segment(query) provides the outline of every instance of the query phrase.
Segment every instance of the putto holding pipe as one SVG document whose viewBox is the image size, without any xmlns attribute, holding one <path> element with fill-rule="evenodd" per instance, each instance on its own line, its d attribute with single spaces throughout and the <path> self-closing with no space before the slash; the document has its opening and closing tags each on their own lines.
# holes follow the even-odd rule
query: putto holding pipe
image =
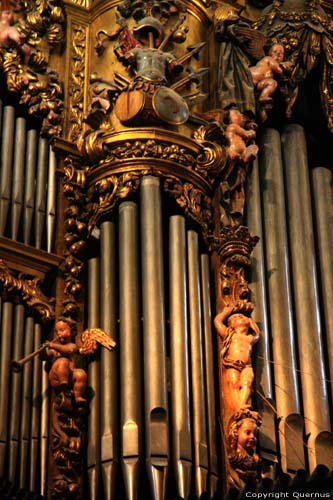
<svg viewBox="0 0 333 500">
<path fill-rule="evenodd" d="M 50 341 L 44 342 L 37 350 L 20 360 L 16 360 L 12 361 L 12 369 L 17 372 L 21 371 L 23 365 L 37 355 L 42 354 L 43 358 L 50 360 L 52 364 L 49 374 L 49 379 L 51 387 L 55 389 L 56 393 L 72 390 L 75 404 L 81 406 L 86 404 L 85 394 L 87 386 L 87 374 L 83 369 L 76 367 L 76 358 L 78 354 L 88 355 L 93 353 L 100 344 L 109 350 L 113 350 L 117 343 L 105 332 L 98 328 L 91 328 L 84 331 L 81 335 L 82 344 L 80 348 L 74 341 L 74 322 L 68 318 L 64 317 L 59 317 L 55 324 L 55 338 Z"/>
</svg>

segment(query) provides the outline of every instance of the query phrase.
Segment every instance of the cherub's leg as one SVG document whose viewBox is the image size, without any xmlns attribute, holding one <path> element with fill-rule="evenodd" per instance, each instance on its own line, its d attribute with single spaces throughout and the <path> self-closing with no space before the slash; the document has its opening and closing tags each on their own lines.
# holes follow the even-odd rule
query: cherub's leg
<svg viewBox="0 0 333 500">
<path fill-rule="evenodd" d="M 252 386 L 254 378 L 254 373 L 252 367 L 245 367 L 242 371 L 240 377 L 240 386 L 239 397 L 241 404 L 241 406 L 245 406 L 249 404 L 250 404 L 250 399 L 252 391 Z"/>
<path fill-rule="evenodd" d="M 85 393 L 87 384 L 87 376 L 85 371 L 81 369 L 74 369 L 73 372 L 73 388 L 74 398 L 76 402 L 76 403 L 80 403 L 82 404 L 86 403 L 86 399 L 83 397 Z"/>
<path fill-rule="evenodd" d="M 226 370 L 226 377 L 227 385 L 229 389 L 228 400 L 229 398 L 229 403 L 233 410 L 236 411 L 241 408 L 240 399 L 240 387 L 241 389 L 240 380 L 240 372 L 236 369 L 229 367 Z"/>
<path fill-rule="evenodd" d="M 258 99 L 259 102 L 263 103 L 272 101 L 272 95 L 275 91 L 278 85 L 276 80 L 275 80 L 271 78 L 269 78 L 262 80 L 258 85 L 258 89 L 262 91 Z"/>
<path fill-rule="evenodd" d="M 248 146 L 247 147 L 244 153 L 243 158 L 244 163 L 246 164 L 255 159 L 257 155 L 259 147 L 255 144 L 252 144 Z"/>
</svg>

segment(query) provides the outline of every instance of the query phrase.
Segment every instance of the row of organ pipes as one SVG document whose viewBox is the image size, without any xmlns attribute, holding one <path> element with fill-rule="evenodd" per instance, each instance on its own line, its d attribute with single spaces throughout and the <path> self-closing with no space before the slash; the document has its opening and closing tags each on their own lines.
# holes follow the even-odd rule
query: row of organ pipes
<svg viewBox="0 0 333 500">
<path fill-rule="evenodd" d="M 217 490 L 217 447 L 215 394 L 216 378 L 213 371 L 213 344 L 211 313 L 209 256 L 199 250 L 199 235 L 195 230 L 187 228 L 184 215 L 171 215 L 168 219 L 168 238 L 162 233 L 166 223 L 162 214 L 162 197 L 159 178 L 148 176 L 141 181 L 140 202 L 126 201 L 119 205 L 118 228 L 109 220 L 100 225 L 100 256 L 90 259 L 88 265 L 88 325 L 92 327 L 100 323 L 104 330 L 114 332 L 117 328 L 116 305 L 119 299 L 119 346 L 118 359 L 106 352 L 101 353 L 101 364 L 91 364 L 89 368 L 89 382 L 96 390 L 96 396 L 92 402 L 88 438 L 88 470 L 92 499 L 97 499 L 101 493 L 99 467 L 102 473 L 104 492 L 110 494 L 115 485 L 114 473 L 117 450 L 121 451 L 121 465 L 127 498 L 135 499 L 139 491 L 143 498 L 165 499 L 168 477 L 172 477 L 177 485 L 177 494 L 186 499 L 193 490 L 198 497 L 209 490 L 212 497 Z M 148 478 L 150 492 L 142 477 Z M 116 292 L 118 282 L 118 299 Z"/>
<path fill-rule="evenodd" d="M 6 478 L 20 489 L 27 491 L 37 491 L 46 496 L 46 478 L 48 458 L 48 430 L 49 422 L 48 387 L 48 376 L 39 357 L 35 357 L 25 368 L 21 373 L 13 374 L 10 369 L 10 362 L 12 358 L 20 359 L 35 350 L 41 345 L 42 333 L 42 325 L 31 316 L 26 314 L 25 306 L 21 304 L 14 304 L 8 300 L 1 300 L 0 309 L 1 314 L 0 377 L 0 478 Z"/>
<path fill-rule="evenodd" d="M 56 217 L 56 161 L 54 153 L 50 147 L 47 138 L 41 136 L 36 123 L 30 123 L 14 105 L 0 103 L 1 162 L 0 183 L 0 236 L 9 238 L 48 252 L 53 252 Z"/>
<path fill-rule="evenodd" d="M 215 333 L 212 329 L 213 295 L 209 254 L 202 252 L 200 234 L 188 224 L 184 215 L 168 215 L 158 177 L 149 176 L 142 179 L 139 199 L 122 202 L 114 219 L 102 222 L 99 229 L 99 251 L 88 260 L 87 327 L 98 326 L 119 339 L 116 354 L 101 349 L 100 360 L 89 364 L 89 384 L 93 391 L 90 407 L 87 448 L 87 468 L 91 499 L 116 498 L 120 480 L 129 499 L 144 494 L 144 498 L 163 499 L 171 481 L 175 482 L 179 496 L 186 499 L 192 492 L 198 497 L 206 491 L 212 496 L 217 490 L 220 467 L 217 458 L 221 443 L 218 415 Z M 333 234 L 332 172 L 319 166 L 309 170 L 304 129 L 299 125 L 288 125 L 281 134 L 276 129 L 263 129 L 258 139 L 260 152 L 249 179 L 247 221 L 251 234 L 260 235 L 260 241 L 252 255 L 251 286 L 255 308 L 253 315 L 261 330 L 261 340 L 253 356 L 256 369 L 254 400 L 264 417 L 259 443 L 263 458 L 273 465 L 279 452 L 283 471 L 293 473 L 308 466 L 312 472 L 319 462 L 330 467 L 333 456 L 330 407 L 332 396 L 330 381 L 333 373 L 333 326 L 330 312 L 333 296 L 332 242 Z M 14 374 L 8 370 L 10 359 L 17 359 L 36 349 L 42 341 L 42 325 L 22 306 L 4 295 L 1 302 L 0 399 L 0 475 L 26 488 L 46 495 L 47 478 L 48 408 L 47 375 L 38 357 L 26 365 L 22 374 Z M 55 160 L 47 142 L 17 114 L 12 106 L 2 107 L 1 235 L 51 252 L 55 214 Z M 303 431 L 309 438 L 303 447 Z"/>
<path fill-rule="evenodd" d="M 256 364 L 255 398 L 264 414 L 264 422 L 261 439 L 265 453 L 273 457 L 276 449 L 272 415 L 276 415 L 279 446 L 283 471 L 293 473 L 302 469 L 313 471 L 319 463 L 331 468 L 333 457 L 333 447 L 330 410 L 332 398 L 332 359 L 333 333 L 330 306 L 333 298 L 332 261 L 333 198 L 332 191 L 332 171 L 320 166 L 309 169 L 305 131 L 300 125 L 290 124 L 280 134 L 276 129 L 264 128 L 259 139 L 259 155 L 249 180 L 247 223 L 251 233 L 260 235 L 260 242 L 253 253 L 251 286 L 255 304 L 254 317 L 261 327 L 262 337 L 254 356 Z M 303 446 L 303 432 L 306 437 L 306 447 Z"/>
</svg>

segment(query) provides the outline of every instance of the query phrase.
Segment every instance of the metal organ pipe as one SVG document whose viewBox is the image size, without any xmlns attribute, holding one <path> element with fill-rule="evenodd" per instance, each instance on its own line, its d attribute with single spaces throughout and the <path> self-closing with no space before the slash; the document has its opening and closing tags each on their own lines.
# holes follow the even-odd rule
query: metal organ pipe
<svg viewBox="0 0 333 500">
<path fill-rule="evenodd" d="M 101 347 L 100 352 L 100 374 L 101 378 L 99 387 L 101 400 L 101 463 L 103 478 L 105 500 L 110 500 L 113 496 L 116 478 L 118 446 L 118 419 L 117 388 L 118 384 L 117 365 L 117 358 L 115 354 Z M 116 335 L 115 286 L 115 231 L 113 222 L 106 221 L 101 224 L 100 241 L 101 245 L 100 272 L 100 277 L 101 321 L 100 325 L 102 329 L 115 339 Z"/>
<path fill-rule="evenodd" d="M 169 455 L 168 414 L 166 374 L 165 316 L 164 303 L 163 255 L 160 180 L 152 175 L 142 178 L 140 191 L 141 205 L 141 228 L 142 244 L 141 248 L 142 262 L 143 317 L 144 349 L 145 422 L 146 428 L 146 447 L 148 474 L 154 500 L 162 500 L 165 496 L 166 481 Z"/>
<path fill-rule="evenodd" d="M 333 294 L 333 258 L 332 254 L 333 242 L 333 194 L 332 181 L 333 183 L 332 173 L 329 169 L 321 167 L 317 167 L 311 170 L 314 199 L 315 224 L 317 235 L 319 258 L 319 262 L 321 281 L 322 299 L 326 337 L 326 345 L 328 356 L 329 368 L 330 374 L 329 379 L 333 380 L 333 318 L 332 314 Z M 333 385 L 331 382 L 332 396 L 333 394 Z"/>
<path fill-rule="evenodd" d="M 9 438 L 10 436 L 9 455 L 9 480 L 15 483 L 16 479 L 18 459 L 20 428 L 22 405 L 21 396 L 22 374 L 12 374 L 11 387 L 11 416 L 9 424 L 10 426 Z M 25 309 L 23 305 L 17 304 L 14 309 L 13 347 L 12 354 L 13 359 L 21 359 L 23 355 L 24 331 L 24 315 Z"/>
<path fill-rule="evenodd" d="M 319 303 L 312 221 L 311 201 L 306 146 L 304 132 L 301 126 L 293 124 L 285 128 L 282 138 L 283 152 L 286 180 L 291 252 L 295 307 L 297 327 L 303 402 L 306 434 L 310 434 L 308 442 L 308 454 L 310 470 L 314 469 L 318 463 L 322 463 L 322 457 L 317 456 L 315 448 L 316 439 L 321 432 L 330 430 L 330 423 L 323 352 L 321 325 L 319 314 Z"/>
<path fill-rule="evenodd" d="M 27 133 L 26 156 L 26 174 L 24 186 L 24 207 L 23 230 L 23 242 L 26 244 L 31 244 L 31 232 L 34 212 L 35 200 L 35 179 L 38 144 L 38 133 L 36 129 L 29 129 Z"/>
<path fill-rule="evenodd" d="M 171 399 L 172 403 L 171 408 L 172 439 L 173 447 L 173 462 L 179 497 L 187 498 L 190 492 L 191 483 L 192 461 L 191 430 L 190 399 L 190 391 L 189 356 L 188 347 L 189 343 L 188 324 L 188 299 L 187 288 L 186 243 L 185 220 L 183 216 L 170 216 L 169 223 L 169 290 L 170 312 L 170 344 L 171 366 Z"/>
<path fill-rule="evenodd" d="M 198 236 L 195 231 L 188 231 L 187 237 L 188 247 L 188 278 L 189 300 L 190 334 L 191 364 L 193 412 L 192 416 L 193 422 L 193 438 L 194 444 L 193 448 L 194 456 L 195 478 L 195 488 L 196 494 L 199 498 L 207 489 L 208 460 L 207 437 L 207 423 L 205 393 L 204 389 L 205 385 L 205 381 L 203 353 L 203 343 L 202 320 L 200 284 Z"/>
<path fill-rule="evenodd" d="M 46 227 L 46 249 L 49 253 L 53 251 L 53 246 L 55 229 L 56 213 L 56 187 L 57 189 L 56 180 L 56 163 L 57 165 L 55 154 L 50 146 L 49 148 L 49 166 L 48 170 L 47 191 L 46 210 L 47 214 Z"/>
<path fill-rule="evenodd" d="M 13 149 L 15 129 L 15 107 L 6 105 L 3 109 L 2 137 L 1 154 L 0 190 L 0 236 L 4 236 L 5 232 L 9 207 L 11 193 Z"/>
<path fill-rule="evenodd" d="M 89 364 L 88 373 L 88 378 L 89 386 L 94 388 L 94 396 L 90 402 L 89 408 L 90 412 L 88 426 L 88 438 L 87 461 L 88 472 L 90 488 L 90 496 L 91 500 L 99 500 L 100 496 L 100 480 L 101 442 L 100 443 L 101 428 L 100 401 L 101 403 L 100 388 L 100 363 L 96 361 Z M 99 270 L 100 263 L 98 258 L 91 258 L 88 262 L 88 328 L 99 327 L 100 312 L 99 305 L 100 307 L 99 282 L 100 279 Z"/>
<path fill-rule="evenodd" d="M 49 148 L 47 139 L 39 137 L 38 150 L 36 185 L 35 212 L 35 247 L 39 249 L 42 248 L 46 215 L 46 191 L 48 167 Z"/>
<path fill-rule="evenodd" d="M 284 181 L 282 164 L 280 135 L 275 129 L 265 129 L 260 139 L 259 148 L 259 166 L 263 208 L 263 222 L 265 237 L 266 274 L 268 278 L 268 293 L 271 333 L 273 349 L 275 394 L 278 414 L 281 418 L 279 425 L 279 433 L 283 470 L 304 468 L 304 460 L 302 440 L 303 436 L 302 421 L 300 415 L 300 400 L 297 379 L 296 346 L 296 336 L 294 331 L 292 297 L 290 277 L 290 271 L 284 189 Z M 286 453 L 291 439 L 295 440 L 295 435 L 298 442 L 297 453 Z M 292 416 L 296 420 L 295 429 L 291 432 L 286 420 Z"/>
<path fill-rule="evenodd" d="M 261 455 L 269 460 L 274 461 L 276 457 L 276 437 L 274 413 L 272 407 L 273 399 L 274 401 L 271 359 L 272 359 L 269 323 L 269 315 L 267 299 L 267 290 L 265 266 L 265 239 L 263 227 L 262 212 L 262 206 L 258 160 L 254 160 L 253 167 L 248 179 L 247 202 L 247 224 L 251 234 L 259 236 L 259 241 L 253 251 L 251 258 L 251 275 L 250 282 L 251 296 L 250 300 L 255 304 L 255 306 L 252 316 L 260 328 L 260 341 L 254 346 L 253 356 L 255 363 L 254 369 L 255 373 L 255 387 L 258 388 L 258 392 L 255 396 L 258 409 L 260 410 L 263 422 L 259 430 L 259 439 Z"/>
<path fill-rule="evenodd" d="M 38 470 L 37 464 L 39 463 L 40 437 L 40 414 L 41 410 L 40 406 L 41 394 L 41 367 L 42 369 L 41 361 L 39 356 L 35 356 L 32 362 L 33 366 L 32 393 L 31 416 L 31 431 L 30 446 L 29 489 L 33 491 L 39 490 L 39 484 L 37 484 Z M 34 324 L 34 351 L 42 344 L 41 328 L 41 324 Z"/>
<path fill-rule="evenodd" d="M 13 303 L 5 301 L 2 305 L 1 332 L 0 371 L 0 416 L 1 414 L 0 423 L 0 476 L 5 477 L 5 461 L 8 438 L 8 422 L 9 418 L 8 397 L 8 391 L 10 376 L 9 365 L 10 367 L 11 340 L 13 321 Z"/>
<path fill-rule="evenodd" d="M 140 325 L 139 278 L 139 260 L 138 215 L 137 205 L 133 202 L 123 202 L 119 208 L 119 299 L 120 321 L 120 341 L 119 345 L 120 357 L 121 414 L 120 418 L 121 430 L 121 461 L 127 500 L 135 500 L 138 495 L 142 463 L 142 400 L 141 330 Z"/>
<path fill-rule="evenodd" d="M 271 355 L 267 303 L 267 289 L 265 277 L 264 235 L 262 218 L 260 185 L 258 160 L 255 160 L 249 179 L 247 198 L 247 224 L 251 234 L 259 236 L 259 241 L 252 252 L 251 265 L 251 290 L 252 294 L 251 299 L 254 302 L 255 306 L 252 316 L 260 328 L 260 340 L 255 348 L 256 358 L 256 364 L 255 369 L 256 375 L 255 380 L 262 388 L 267 398 L 273 399 L 273 384 L 271 374 L 271 365 L 270 363 Z"/>
<path fill-rule="evenodd" d="M 212 327 L 211 306 L 210 299 L 211 295 L 210 284 L 209 259 L 208 255 L 204 254 L 200 256 L 201 276 L 202 301 L 203 323 L 204 351 L 206 387 L 205 387 L 207 398 L 207 428 L 209 459 L 209 493 L 212 498 L 217 491 L 218 481 L 217 437 L 216 424 L 215 389 L 214 356 L 213 353 Z"/>
<path fill-rule="evenodd" d="M 20 454 L 20 473 L 19 484 L 20 488 L 28 488 L 29 480 L 27 476 L 27 465 L 29 461 L 28 457 L 31 432 L 31 413 L 32 407 L 31 403 L 32 397 L 32 375 L 33 367 L 32 363 L 27 363 L 24 369 L 23 374 L 22 407 L 21 425 Z M 26 317 L 25 326 L 24 355 L 30 354 L 34 349 L 34 319 L 31 317 Z"/>
<path fill-rule="evenodd" d="M 13 169 L 13 182 L 11 200 L 11 239 L 18 240 L 18 234 L 23 202 L 24 178 L 25 155 L 26 139 L 26 120 L 22 117 L 16 118 L 15 139 Z"/>
<path fill-rule="evenodd" d="M 41 439 L 40 440 L 40 472 L 41 470 L 40 479 L 41 486 L 40 490 L 42 495 L 46 497 L 47 491 L 47 479 L 48 461 L 49 423 L 49 387 L 48 374 L 46 370 L 46 361 L 42 361 L 41 400 L 41 409 L 40 432 Z"/>
</svg>

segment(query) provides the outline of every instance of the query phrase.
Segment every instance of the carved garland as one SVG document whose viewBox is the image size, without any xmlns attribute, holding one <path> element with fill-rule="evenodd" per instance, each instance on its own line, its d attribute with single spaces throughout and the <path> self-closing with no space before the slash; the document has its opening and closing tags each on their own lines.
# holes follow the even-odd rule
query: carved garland
<svg viewBox="0 0 333 500">
<path fill-rule="evenodd" d="M 72 60 L 72 65 L 71 78 L 69 86 L 70 95 L 69 104 L 69 121 L 70 125 L 69 136 L 70 141 L 76 142 L 80 134 L 82 129 L 84 105 L 85 71 L 86 44 L 87 32 L 87 28 L 79 25 L 73 25 Z"/>
</svg>

